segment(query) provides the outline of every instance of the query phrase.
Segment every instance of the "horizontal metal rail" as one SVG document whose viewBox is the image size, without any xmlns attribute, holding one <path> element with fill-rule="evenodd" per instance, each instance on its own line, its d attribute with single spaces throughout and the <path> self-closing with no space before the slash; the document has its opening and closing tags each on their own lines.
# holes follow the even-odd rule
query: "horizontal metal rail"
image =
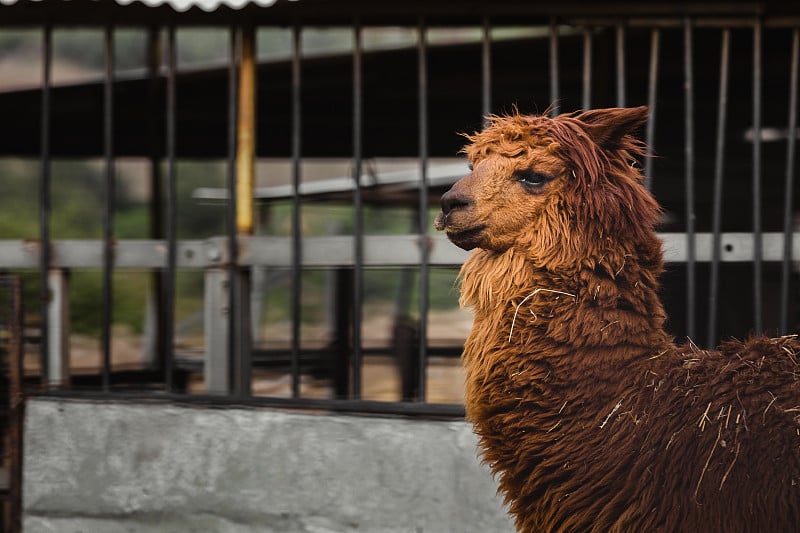
<svg viewBox="0 0 800 533">
<path fill-rule="evenodd" d="M 119 25 L 140 25 L 173 22 L 187 26 L 234 24 L 271 24 L 282 26 L 297 22 L 306 27 L 326 27 L 350 24 L 355 10 L 368 26 L 393 26 L 413 24 L 415 19 L 421 16 L 434 20 L 440 27 L 463 26 L 475 19 L 474 9 L 465 9 L 457 3 L 443 2 L 416 2 L 412 3 L 374 2 L 343 3 L 335 2 L 302 2 L 296 7 L 293 2 L 278 2 L 266 9 L 230 9 L 207 11 L 192 9 L 179 12 L 171 9 L 155 10 L 132 10 L 127 6 L 110 6 L 105 9 L 69 10 L 67 16 L 58 17 L 59 10 L 39 6 L 35 8 L 28 4 L 42 4 L 42 2 L 19 2 L 4 6 L 3 24 L 10 26 L 28 26 L 51 20 L 67 25 L 94 25 L 112 22 Z M 798 20 L 792 2 L 637 2 L 567 2 L 553 6 L 547 2 L 481 2 L 480 12 L 493 17 L 492 26 L 511 26 L 534 22 L 543 23 L 554 14 L 569 21 L 589 18 L 600 21 L 631 16 L 647 20 L 651 24 L 673 21 L 676 16 L 685 14 L 729 25 L 760 11 L 780 25 L 780 19 Z"/>
<path fill-rule="evenodd" d="M 230 395 L 189 395 L 170 393 L 116 391 L 112 394 L 91 390 L 62 390 L 54 389 L 46 392 L 31 391 L 28 396 L 61 398 L 67 400 L 96 400 L 104 403 L 113 402 L 136 402 L 161 403 L 181 405 L 204 405 L 216 408 L 231 407 L 271 407 L 289 409 L 313 410 L 319 412 L 334 412 L 356 414 L 375 414 L 414 417 L 453 419 L 463 418 L 466 414 L 463 405 L 420 402 L 394 402 L 366 400 L 292 398 L 251 396 L 244 399 Z"/>
<path fill-rule="evenodd" d="M 695 28 L 752 28 L 756 25 L 753 18 L 754 12 L 740 16 L 692 16 L 692 23 Z M 678 29 L 683 27 L 685 22 L 685 16 L 656 16 L 650 17 L 636 15 L 625 19 L 625 26 L 632 28 L 647 28 Z M 606 17 L 587 17 L 578 16 L 574 17 L 562 17 L 564 23 L 576 26 L 599 26 L 612 27 L 619 23 L 620 18 Z M 792 28 L 800 25 L 800 16 L 767 16 L 762 19 L 764 28 Z"/>
<path fill-rule="evenodd" d="M 470 254 L 451 244 L 444 235 L 435 235 L 422 239 L 419 234 L 399 234 L 395 235 L 365 235 L 363 265 L 373 267 L 414 266 L 419 264 L 420 247 L 423 240 L 428 248 L 430 266 L 451 267 L 461 265 Z M 292 267 L 292 237 L 253 236 L 238 238 L 238 264 L 244 267 L 253 266 Z M 352 267 L 355 260 L 353 253 L 353 236 L 333 236 L 305 237 L 301 243 L 302 267 Z M 167 243 L 162 240 L 121 240 L 114 243 L 114 269 L 139 269 L 166 268 L 168 257 Z M 187 240 L 177 242 L 177 268 L 204 269 L 223 266 L 229 263 L 226 237 L 216 237 L 206 240 Z M 103 240 L 52 240 L 52 268 L 102 269 Z M 40 247 L 39 242 L 27 240 L 0 240 L 0 269 L 34 269 L 38 267 Z M 752 233 L 732 232 L 720 234 L 720 260 L 724 262 L 750 262 L 756 256 Z M 682 263 L 687 261 L 687 233 L 661 233 L 665 260 L 669 262 Z M 779 262 L 784 260 L 784 232 L 767 232 L 762 234 L 762 256 L 764 262 Z M 709 232 L 694 234 L 696 246 L 696 262 L 710 262 L 713 258 L 714 234 Z M 800 232 L 793 232 L 790 240 L 792 261 L 800 261 Z"/>
</svg>

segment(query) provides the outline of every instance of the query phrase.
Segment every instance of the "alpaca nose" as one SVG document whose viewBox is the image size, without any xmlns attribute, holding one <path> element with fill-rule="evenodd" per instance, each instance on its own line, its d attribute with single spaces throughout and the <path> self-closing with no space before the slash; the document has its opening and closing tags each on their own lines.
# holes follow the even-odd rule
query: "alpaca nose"
<svg viewBox="0 0 800 533">
<path fill-rule="evenodd" d="M 465 208 L 470 205 L 470 201 L 468 197 L 451 189 L 441 196 L 441 204 L 442 212 L 447 215 L 454 210 Z"/>
</svg>

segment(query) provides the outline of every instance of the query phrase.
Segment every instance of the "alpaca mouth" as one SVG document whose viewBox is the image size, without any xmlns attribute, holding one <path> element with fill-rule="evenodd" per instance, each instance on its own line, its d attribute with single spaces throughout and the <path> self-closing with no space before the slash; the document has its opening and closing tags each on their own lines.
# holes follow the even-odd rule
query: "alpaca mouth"
<svg viewBox="0 0 800 533">
<path fill-rule="evenodd" d="M 450 229 L 446 229 L 447 237 L 452 243 L 461 248 L 468 251 L 478 247 L 482 241 L 482 235 L 487 225 L 480 225 L 473 228 L 465 230 L 457 231 Z"/>
<path fill-rule="evenodd" d="M 446 213 L 440 212 L 437 216 L 434 222 L 434 227 L 440 231 L 445 231 L 449 240 L 459 247 L 465 250 L 471 250 L 479 245 L 482 242 L 481 235 L 487 227 L 485 223 L 466 229 L 461 229 L 453 228 Z"/>
</svg>

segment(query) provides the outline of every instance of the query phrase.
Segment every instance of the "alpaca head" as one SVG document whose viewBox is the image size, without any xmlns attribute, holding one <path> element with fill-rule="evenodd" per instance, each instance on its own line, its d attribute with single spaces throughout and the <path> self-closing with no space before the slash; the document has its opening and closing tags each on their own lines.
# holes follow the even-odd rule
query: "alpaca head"
<svg viewBox="0 0 800 533">
<path fill-rule="evenodd" d="M 435 220 L 436 229 L 445 231 L 454 244 L 468 250 L 476 248 L 499 252 L 513 248 L 526 254 L 541 266 L 554 269 L 598 260 L 605 252 L 609 239 L 617 240 L 626 235 L 634 239 L 650 233 L 659 213 L 659 207 L 645 188 L 634 158 L 642 155 L 643 145 L 629 134 L 647 120 L 647 107 L 593 110 L 554 117 L 515 115 L 490 117 L 488 126 L 482 131 L 465 137 L 471 142 L 463 149 L 472 170 L 441 197 L 442 211 Z"/>
</svg>

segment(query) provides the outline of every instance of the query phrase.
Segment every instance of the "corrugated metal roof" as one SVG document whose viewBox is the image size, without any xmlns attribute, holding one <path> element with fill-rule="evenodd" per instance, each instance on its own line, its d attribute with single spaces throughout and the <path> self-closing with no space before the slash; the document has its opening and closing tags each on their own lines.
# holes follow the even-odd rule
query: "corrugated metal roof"
<svg viewBox="0 0 800 533">
<path fill-rule="evenodd" d="M 156 7 L 167 5 L 180 12 L 186 11 L 196 7 L 205 11 L 210 12 L 224 6 L 234 9 L 240 9 L 249 5 L 256 5 L 262 7 L 267 7 L 271 6 L 277 2 L 277 0 L 113 0 L 118 4 L 123 6 L 135 3 L 141 3 L 151 7 Z M 0 0 L 0 4 L 5 5 L 10 5 L 20 3 L 24 1 L 40 2 L 45 0 Z M 98 1 L 109 1 L 107 0 L 95 0 Z M 63 0 L 62 1 L 67 2 L 70 0 Z M 297 0 L 288 0 L 291 1 L 299 1 Z"/>
<path fill-rule="evenodd" d="M 205 11 L 213 11 L 222 6 L 239 9 L 251 4 L 254 4 L 261 7 L 268 7 L 274 4 L 278 0 L 114 0 L 121 5 L 127 5 L 136 2 L 140 2 L 152 7 L 160 6 L 165 4 L 169 5 L 177 11 L 185 11 L 194 7 L 197 7 Z"/>
</svg>

